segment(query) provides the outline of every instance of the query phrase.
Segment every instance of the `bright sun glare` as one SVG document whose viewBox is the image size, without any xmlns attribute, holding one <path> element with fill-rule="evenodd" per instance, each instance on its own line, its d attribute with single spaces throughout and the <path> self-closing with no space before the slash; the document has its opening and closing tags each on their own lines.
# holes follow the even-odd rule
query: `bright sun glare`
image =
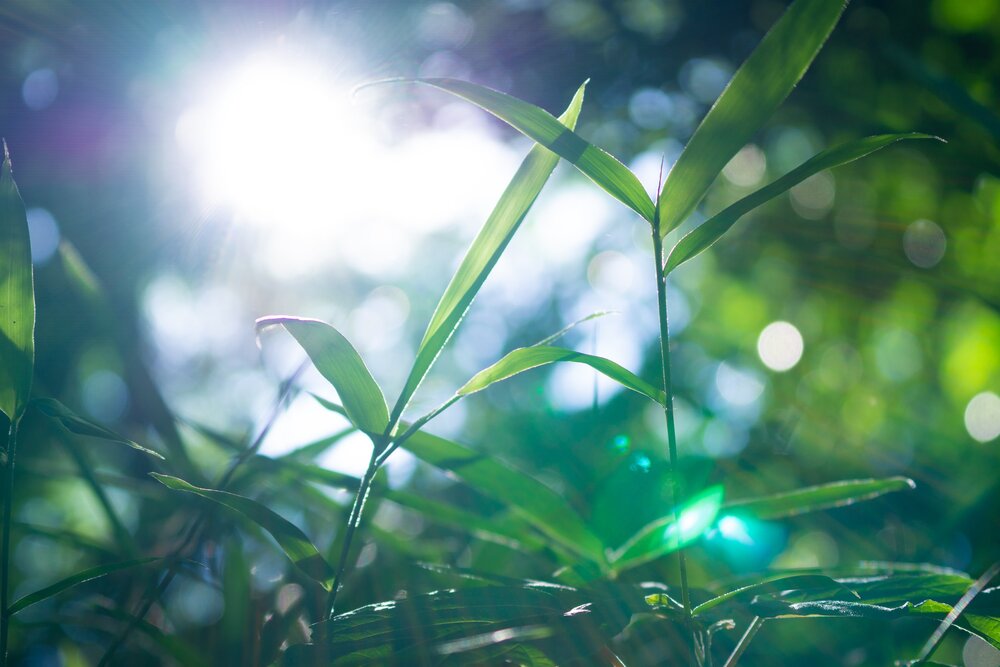
<svg viewBox="0 0 1000 667">
<path fill-rule="evenodd" d="M 193 156 L 193 167 L 204 201 L 211 206 L 223 206 L 252 221 L 272 223 L 286 221 L 291 216 L 313 222 L 332 214 L 338 193 L 351 190 L 352 180 L 358 178 L 358 157 L 370 154 L 369 139 L 363 120 L 350 103 L 349 91 L 341 88 L 321 70 L 306 63 L 260 54 L 217 81 L 204 104 L 184 112 L 177 125 L 177 137 Z"/>
</svg>

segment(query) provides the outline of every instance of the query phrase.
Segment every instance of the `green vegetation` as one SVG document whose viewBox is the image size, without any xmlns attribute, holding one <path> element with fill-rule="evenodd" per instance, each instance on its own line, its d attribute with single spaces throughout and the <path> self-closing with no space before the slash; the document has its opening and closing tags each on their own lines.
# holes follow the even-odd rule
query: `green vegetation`
<svg viewBox="0 0 1000 667">
<path fill-rule="evenodd" d="M 692 440 L 712 441 L 710 427 L 686 425 L 700 358 L 724 357 L 784 310 L 775 302 L 812 298 L 789 286 L 787 255 L 768 236 L 733 238 L 743 217 L 764 221 L 758 209 L 842 166 L 847 198 L 853 185 L 866 192 L 857 160 L 876 153 L 894 178 L 924 169 L 912 145 L 932 152 L 945 144 L 907 127 L 846 141 L 786 166 L 784 173 L 728 188 L 725 177 L 817 58 L 845 10 L 842 0 L 794 0 L 749 53 L 649 196 L 640 175 L 578 132 L 587 83 L 579 87 L 561 116 L 488 87 L 448 77 L 396 78 L 365 86 L 356 95 L 392 94 L 398 104 L 428 87 L 491 113 L 534 142 L 460 262 L 426 257 L 456 267 L 396 385 L 377 380 L 388 368 L 349 339 L 349 322 L 271 315 L 255 321 L 264 354 L 293 339 L 308 361 L 285 377 L 269 414 L 241 436 L 172 412 L 126 332 L 107 334 L 103 354 L 125 367 L 142 418 L 125 429 L 70 409 L 74 397 L 53 392 L 50 354 L 35 330 L 68 299 L 79 301 L 94 318 L 112 327 L 117 306 L 66 240 L 59 249 L 59 291 L 35 289 L 28 219 L 6 148 L 0 181 L 0 405 L 10 432 L 3 455 L 3 528 L 0 558 L 0 665 L 14 664 L 46 641 L 58 648 L 49 664 L 444 665 L 699 665 L 773 664 L 774 655 L 815 664 L 941 664 L 959 659 L 966 634 L 1000 650 L 1000 588 L 995 586 L 995 473 L 962 505 L 947 508 L 951 527 L 993 520 L 964 564 L 932 562 L 893 542 L 913 539 L 904 522 L 932 509 L 935 475 L 907 475 L 906 464 L 875 465 L 885 433 L 935 441 L 941 434 L 920 429 L 920 418 L 946 409 L 930 402 L 897 353 L 935 323 L 950 343 L 941 361 L 941 393 L 963 402 L 1000 377 L 1000 328 L 987 285 L 961 321 L 937 322 L 932 295 L 921 282 L 904 282 L 887 292 L 871 319 L 908 324 L 877 329 L 872 355 L 885 376 L 915 381 L 891 386 L 918 399 L 898 402 L 864 381 L 848 339 L 853 301 L 796 308 L 808 328 L 809 308 L 829 307 L 828 327 L 843 330 L 803 381 L 779 387 L 755 440 L 776 439 L 769 447 L 719 445 L 714 456 L 694 456 Z M 644 314 L 595 312 L 530 344 L 540 326 L 443 393 L 429 380 L 457 347 L 457 332 L 561 160 L 570 163 L 642 224 L 643 276 L 650 282 Z M 563 364 L 582 367 L 626 390 L 603 402 L 594 383 L 592 408 L 572 415 L 534 405 L 540 394 L 527 381 Z M 648 360 L 634 369 L 571 342 L 613 317 L 651 330 Z M 277 454 L 264 448 L 287 406 L 324 408 L 330 424 L 325 436 Z M 944 78 L 897 53 L 909 72 L 987 131 L 994 117 Z M 722 361 L 713 376 L 723 395 L 732 381 L 755 396 L 702 406 L 705 418 L 752 405 L 763 386 Z M 11 568 L 34 544 L 56 564 L 58 548 L 69 554 L 46 583 L 27 589 Z M 357 476 L 323 466 L 323 456 L 341 445 L 364 449 L 366 464 Z M 468 403 L 479 406 L 465 436 L 444 437 L 431 431 Z M 702 317 L 694 323 L 667 319 L 684 293 L 701 299 Z M 172 608 L 221 600 L 218 611 L 186 626 Z M 871 653 L 838 652 L 836 623 L 846 623 Z M 391 463 L 406 454 L 423 472 L 402 483 L 392 478 Z M 927 196 L 892 190 L 899 208 L 920 217 Z M 85 495 L 91 515 L 74 522 L 53 509 Z M 39 445 L 63 453 L 15 467 L 15 452 Z M 991 175 L 977 185 L 998 221 L 1000 189 Z M 768 362 L 762 333 L 758 353 L 771 370 L 788 370 L 802 356 L 799 329 L 795 358 Z M 700 260 L 701 274 L 680 293 L 671 283 Z M 834 292 L 856 279 L 845 271 L 826 282 Z M 947 206 L 966 211 L 971 195 L 952 194 Z M 940 454 L 940 478 L 961 451 Z M 806 452 L 789 455 L 787 426 Z M 328 384 L 320 388 L 303 378 L 313 371 Z M 966 253 L 976 242 L 959 236 Z M 913 263 L 925 262 L 920 242 Z"/>
</svg>

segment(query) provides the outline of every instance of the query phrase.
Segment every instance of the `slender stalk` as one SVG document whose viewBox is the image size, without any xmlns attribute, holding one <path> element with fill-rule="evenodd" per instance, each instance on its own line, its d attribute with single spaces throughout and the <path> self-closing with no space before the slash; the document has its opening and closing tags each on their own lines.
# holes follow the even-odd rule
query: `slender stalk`
<svg viewBox="0 0 1000 667">
<path fill-rule="evenodd" d="M 328 597 L 327 610 L 327 618 L 332 618 L 335 607 L 336 599 L 355 533 L 360 523 L 364 507 L 371 489 L 375 474 L 380 466 L 378 453 L 380 449 L 376 447 L 373 451 L 368 468 L 362 478 L 348 521 L 346 531 L 331 590 Z"/>
<path fill-rule="evenodd" d="M 6 449 L 3 456 L 2 487 L 3 519 L 2 542 L 0 549 L 0 667 L 5 667 L 7 663 L 8 641 L 10 620 L 8 595 L 10 586 L 9 581 L 10 539 L 12 516 L 14 469 L 18 423 L 18 418 L 11 418 Z"/>
<path fill-rule="evenodd" d="M 671 500 L 675 510 L 680 507 L 682 492 L 679 472 L 673 404 L 673 400 L 669 346 L 669 331 L 666 302 L 666 287 L 663 250 L 659 227 L 659 219 L 657 215 L 652 234 L 656 272 L 658 307 L 660 330 L 660 344 L 662 375 L 665 397 L 664 414 L 667 427 L 670 471 Z M 690 617 L 691 611 L 690 594 L 687 576 L 686 558 L 683 549 L 677 549 L 683 608 Z"/>
<path fill-rule="evenodd" d="M 764 619 L 758 616 L 753 618 L 753 620 L 727 660 L 724 667 L 735 667 L 738 661 L 748 646 L 763 624 Z"/>
</svg>

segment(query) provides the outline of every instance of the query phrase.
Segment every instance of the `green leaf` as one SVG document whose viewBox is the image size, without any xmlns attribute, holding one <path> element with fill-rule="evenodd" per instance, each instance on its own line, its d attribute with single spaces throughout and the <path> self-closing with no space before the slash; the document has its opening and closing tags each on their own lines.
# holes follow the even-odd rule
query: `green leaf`
<svg viewBox="0 0 1000 667">
<path fill-rule="evenodd" d="M 805 73 L 836 24 L 846 4 L 843 0 L 796 0 L 766 35 L 739 69 L 701 123 L 668 175 L 657 205 L 660 218 L 660 235 L 665 235 L 685 220 L 693 211 L 724 166 L 747 143 L 787 96 Z"/>
<path fill-rule="evenodd" d="M 629 389 L 647 397 L 661 405 L 665 403 L 665 395 L 663 391 L 646 382 L 634 374 L 611 360 L 562 348 L 549 346 L 532 346 L 513 350 L 493 365 L 479 372 L 456 392 L 458 396 L 465 396 L 482 390 L 497 382 L 504 380 L 527 370 L 558 362 L 573 362 L 587 365 Z"/>
<path fill-rule="evenodd" d="M 329 591 L 332 584 L 333 570 L 307 536 L 296 526 L 262 504 L 249 498 L 228 492 L 197 487 L 181 479 L 167 475 L 150 473 L 156 479 L 170 489 L 192 493 L 213 501 L 236 511 L 269 533 L 294 564 L 307 575 L 320 583 Z"/>
<path fill-rule="evenodd" d="M 601 565 L 604 561 L 603 544 L 592 532 L 578 513 L 557 493 L 531 476 L 487 455 L 437 436 L 418 431 L 404 443 L 403 447 L 420 459 L 461 479 L 481 493 L 503 503 L 556 543 L 560 549 Z"/>
<path fill-rule="evenodd" d="M 729 502 L 722 508 L 727 512 L 750 515 L 761 520 L 777 519 L 831 508 L 849 505 L 878 497 L 885 494 L 915 488 L 915 484 L 911 479 L 903 477 L 893 477 L 881 479 L 869 479 L 845 480 L 772 495 Z"/>
<path fill-rule="evenodd" d="M 517 230 L 557 164 L 559 158 L 540 146 L 535 146 L 522 163 L 470 247 L 443 294 L 431 318 L 418 349 L 415 361 L 393 411 L 393 417 L 398 418 L 465 314 L 476 295 Z M 569 106 L 558 121 L 565 128 L 574 129 L 582 106 L 585 86 L 579 88 Z"/>
<path fill-rule="evenodd" d="M 32 383 L 34 360 L 34 338 L 35 310 L 33 284 L 33 276 L 28 229 L 25 208 L 12 175 L 12 168 L 7 146 L 4 141 L 2 167 L 0 167 L 0 409 L 12 423 L 20 418 L 26 407 Z"/>
<path fill-rule="evenodd" d="M 333 327 L 319 320 L 289 317 L 267 317 L 256 320 L 257 329 L 280 325 L 293 335 L 306 352 L 317 369 L 336 389 L 351 422 L 361 430 L 374 437 L 381 437 L 389 424 L 388 409 L 383 394 L 361 357 L 348 340 Z"/>
<path fill-rule="evenodd" d="M 161 460 L 165 459 L 161 454 L 151 449 L 144 447 L 133 441 L 100 425 L 79 416 L 56 399 L 48 398 L 39 398 L 31 401 L 31 405 L 38 409 L 41 413 L 57 422 L 68 431 L 77 435 L 92 437 L 111 442 L 123 444 Z"/>
<path fill-rule="evenodd" d="M 724 492 L 721 484 L 710 488 L 693 497 L 682 505 L 676 519 L 674 513 L 651 522 L 637 532 L 609 557 L 615 572 L 620 572 L 654 560 L 679 549 L 701 537 L 713 523 L 721 505 Z"/>
<path fill-rule="evenodd" d="M 504 121 L 527 136 L 570 162 L 602 188 L 651 223 L 655 213 L 654 204 L 636 176 L 618 160 L 603 150 L 586 141 L 543 109 L 504 93 L 464 81 L 442 78 L 427 78 L 411 80 L 445 91 L 471 102 Z"/>
<path fill-rule="evenodd" d="M 909 139 L 938 139 L 930 135 L 914 133 L 873 136 L 839 146 L 819 153 L 798 167 L 778 179 L 736 202 L 711 218 L 683 237 L 670 252 L 665 264 L 665 273 L 669 273 L 686 261 L 710 247 L 730 229 L 743 215 L 821 171 L 851 162 L 899 141 Z"/>
<path fill-rule="evenodd" d="M 163 559 L 152 557 L 147 557 L 94 567 L 71 575 L 49 586 L 20 598 L 9 606 L 8 613 L 13 615 L 30 606 L 43 601 L 79 584 L 108 575 L 112 573 L 145 565 Z"/>
<path fill-rule="evenodd" d="M 706 612 L 717 606 L 733 599 L 739 599 L 765 593 L 774 593 L 794 590 L 798 591 L 814 589 L 826 589 L 840 590 L 849 595 L 859 597 L 853 591 L 829 576 L 814 574 L 802 574 L 800 575 L 778 575 L 753 584 L 741 587 L 715 597 L 697 606 L 692 610 L 692 614 L 697 616 Z"/>
</svg>

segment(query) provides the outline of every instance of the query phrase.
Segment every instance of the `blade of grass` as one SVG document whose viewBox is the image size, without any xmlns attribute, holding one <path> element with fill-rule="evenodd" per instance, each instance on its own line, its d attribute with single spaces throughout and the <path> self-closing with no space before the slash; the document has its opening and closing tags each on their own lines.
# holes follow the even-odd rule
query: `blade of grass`
<svg viewBox="0 0 1000 667">
<path fill-rule="evenodd" d="M 930 135 L 914 133 L 872 136 L 821 152 L 785 175 L 731 205 L 684 236 L 672 249 L 668 255 L 664 271 L 668 274 L 686 261 L 706 250 L 720 238 L 745 214 L 793 187 L 804 180 L 824 170 L 851 162 L 881 149 L 901 140 L 914 139 L 938 139 Z"/>
<path fill-rule="evenodd" d="M 402 391 L 392 411 L 391 422 L 397 421 L 439 354 L 454 332 L 483 284 L 516 232 L 558 162 L 558 157 L 537 145 L 529 152 L 471 245 L 436 307 L 418 348 L 417 354 Z M 578 89 L 569 106 L 557 121 L 562 127 L 571 129 L 575 127 L 583 102 L 585 88 L 585 84 Z"/>
<path fill-rule="evenodd" d="M 33 593 L 23 596 L 12 604 L 9 609 L 9 614 L 13 615 L 24 609 L 54 596 L 77 585 L 117 572 L 138 567 L 162 560 L 161 558 L 147 557 L 98 566 L 78 572 Z"/>
<path fill-rule="evenodd" d="M 258 319 L 256 325 L 259 330 L 270 326 L 281 325 L 299 342 L 323 377 L 329 381 L 337 391 L 352 423 L 374 438 L 381 438 L 390 422 L 385 399 L 380 388 L 357 351 L 345 337 L 333 327 L 318 320 L 288 317 L 266 317 Z"/>
<path fill-rule="evenodd" d="M 885 494 L 900 491 L 914 489 L 916 484 L 910 479 L 902 476 L 880 479 L 845 480 L 772 495 L 728 502 L 723 507 L 723 511 L 741 514 L 747 514 L 759 519 L 766 520 L 778 519 L 796 515 L 838 507 L 876 498 Z"/>
<path fill-rule="evenodd" d="M 805 73 L 836 24 L 846 4 L 844 0 L 796 0 L 770 30 L 738 70 L 699 126 L 669 173 L 658 201 L 657 209 L 660 219 L 659 235 L 664 236 L 679 225 L 690 215 L 729 160 L 747 143 L 787 96 Z"/>
<path fill-rule="evenodd" d="M 265 530 L 270 534 L 293 563 L 301 570 L 329 590 L 333 574 L 332 569 L 306 535 L 296 526 L 268 508 L 254 500 L 228 492 L 196 487 L 178 478 L 156 473 L 149 473 L 157 480 L 171 489 L 195 494 L 236 511 Z"/>
<path fill-rule="evenodd" d="M 473 103 L 504 121 L 522 133 L 573 164 L 599 186 L 648 221 L 652 222 L 655 206 L 636 176 L 618 160 L 603 150 L 583 139 L 571 129 L 567 128 L 548 112 L 536 106 L 501 92 L 465 81 L 443 78 L 426 78 L 400 81 L 410 83 L 421 83 L 444 91 Z"/>
</svg>

